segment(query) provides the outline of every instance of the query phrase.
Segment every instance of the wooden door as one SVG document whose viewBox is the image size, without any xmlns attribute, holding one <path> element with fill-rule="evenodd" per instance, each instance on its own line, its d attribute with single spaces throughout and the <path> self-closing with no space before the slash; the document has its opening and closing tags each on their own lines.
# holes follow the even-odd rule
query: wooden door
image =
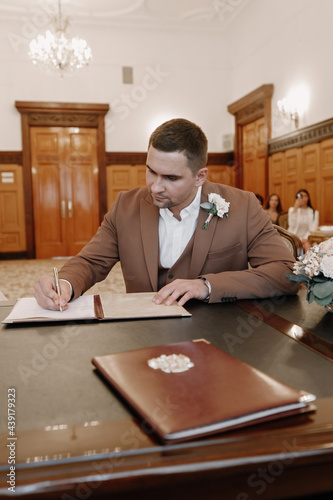
<svg viewBox="0 0 333 500">
<path fill-rule="evenodd" d="M 97 134 L 96 130 L 90 129 L 84 129 L 70 128 L 66 137 L 66 141 L 69 147 L 65 149 L 67 153 L 66 166 L 67 177 L 66 186 L 66 199 L 67 203 L 66 222 L 67 255 L 73 255 L 77 254 L 96 232 L 99 225 L 99 203 L 98 180 L 97 145 Z"/>
<path fill-rule="evenodd" d="M 87 128 L 65 127 L 31 127 L 31 155 L 35 236 L 36 258 L 47 258 L 57 256 L 71 256 L 76 254 L 90 239 L 97 230 L 99 223 L 98 179 L 97 146 L 97 135 L 96 130 Z"/>
<path fill-rule="evenodd" d="M 243 189 L 249 191 L 260 194 L 265 198 L 267 194 L 266 189 L 267 174 L 266 173 L 266 148 L 267 141 L 265 129 L 265 118 L 261 118 L 243 126 L 243 137 L 242 141 L 243 145 Z"/>
<path fill-rule="evenodd" d="M 13 252 L 20 252 L 26 250 L 26 239 L 24 213 L 24 203 L 22 173 L 22 167 L 14 164 L 4 164 L 0 166 L 0 253 Z"/>
</svg>

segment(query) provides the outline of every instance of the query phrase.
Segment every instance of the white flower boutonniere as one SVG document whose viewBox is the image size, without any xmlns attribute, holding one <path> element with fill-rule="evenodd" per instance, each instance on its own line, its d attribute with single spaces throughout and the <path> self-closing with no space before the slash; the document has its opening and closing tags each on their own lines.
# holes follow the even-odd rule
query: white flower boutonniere
<svg viewBox="0 0 333 500">
<path fill-rule="evenodd" d="M 223 218 L 224 214 L 228 218 L 228 214 L 230 202 L 226 202 L 226 200 L 216 193 L 210 193 L 208 196 L 208 202 L 205 202 L 200 205 L 203 209 L 209 213 L 209 214 L 203 226 L 203 229 L 207 229 L 210 222 L 213 216 L 217 215 L 219 217 Z"/>
</svg>

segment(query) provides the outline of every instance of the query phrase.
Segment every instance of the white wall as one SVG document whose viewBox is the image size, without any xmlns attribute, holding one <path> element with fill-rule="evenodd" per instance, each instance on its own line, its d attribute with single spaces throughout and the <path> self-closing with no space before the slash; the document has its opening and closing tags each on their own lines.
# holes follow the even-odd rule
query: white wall
<svg viewBox="0 0 333 500">
<path fill-rule="evenodd" d="M 29 33 L 26 19 L 19 23 L 10 20 L 0 25 L 0 59 L 2 70 L 0 78 L 0 150 L 21 150 L 20 115 L 14 105 L 15 100 L 107 103 L 112 107 L 106 117 L 106 151 L 146 151 L 149 135 L 155 127 L 167 119 L 175 117 L 185 117 L 198 123 L 208 136 L 210 151 L 222 151 L 222 135 L 233 130 L 233 117 L 226 112 L 227 105 L 230 101 L 231 87 L 229 78 L 228 53 L 219 33 L 215 34 L 203 33 L 195 36 L 190 32 L 167 32 L 114 28 L 103 26 L 72 26 L 71 31 L 87 39 L 93 49 L 93 61 L 89 70 L 81 74 L 61 78 L 43 73 L 27 59 Z M 133 66 L 134 85 L 122 85 L 122 66 Z"/>
<path fill-rule="evenodd" d="M 332 49 L 332 34 L 333 2 L 329 0 L 251 0 L 237 19 L 237 24 L 229 28 L 224 35 L 229 44 L 232 64 L 232 102 L 265 83 L 274 83 L 272 107 L 272 132 L 273 138 L 296 129 L 293 124 L 280 119 L 277 115 L 277 100 L 282 99 L 294 88 L 304 84 L 309 92 L 309 101 L 308 108 L 300 119 L 300 128 L 331 118 L 333 114 L 332 90 L 333 86 Z"/>
<path fill-rule="evenodd" d="M 294 125 L 279 118 L 276 114 L 276 100 L 285 97 L 294 86 L 304 82 L 310 91 L 309 107 L 300 119 L 300 128 L 333 117 L 333 102 L 331 96 L 333 85 L 333 70 L 331 65 L 333 0 L 249 0 L 235 22 L 219 33 L 202 32 L 196 35 L 191 31 L 139 30 L 101 26 L 73 25 L 71 31 L 86 38 L 92 47 L 94 58 L 89 72 L 62 78 L 46 75 L 31 64 L 27 56 L 29 38 L 46 30 L 46 26 L 38 30 L 28 18 L 15 22 L 9 19 L 0 21 L 0 150 L 21 150 L 20 115 L 14 105 L 15 100 L 81 102 L 109 103 L 111 109 L 106 118 L 106 151 L 146 151 L 148 137 L 157 124 L 171 117 L 185 117 L 198 123 L 208 136 L 210 152 L 222 152 L 222 135 L 234 132 L 234 118 L 226 111 L 228 105 L 265 83 L 274 83 L 273 106 L 273 137 L 281 135 L 294 129 Z M 134 66 L 134 85 L 122 85 L 121 66 Z"/>
</svg>

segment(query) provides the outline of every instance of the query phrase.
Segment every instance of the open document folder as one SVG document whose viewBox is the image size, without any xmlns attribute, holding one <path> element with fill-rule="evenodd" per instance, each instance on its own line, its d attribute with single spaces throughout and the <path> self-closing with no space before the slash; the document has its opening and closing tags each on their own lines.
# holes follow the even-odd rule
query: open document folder
<svg viewBox="0 0 333 500">
<path fill-rule="evenodd" d="M 315 396 L 287 385 L 224 352 L 204 339 L 157 346 L 93 357 L 92 363 L 103 376 L 133 409 L 144 423 L 141 428 L 155 433 L 163 443 L 169 443 L 187 440 L 232 429 L 315 410 L 311 402 L 315 400 Z"/>
<path fill-rule="evenodd" d="M 60 321 L 83 320 L 93 319 L 102 320 L 138 319 L 147 318 L 184 317 L 189 317 L 192 315 L 176 302 L 170 306 L 162 305 L 156 305 L 152 300 L 155 294 L 154 292 L 143 293 L 88 295 L 82 296 L 69 303 L 68 309 L 61 312 L 44 309 L 38 305 L 34 297 L 22 298 L 18 299 L 11 312 L 2 323 L 17 323 L 39 321 Z"/>
</svg>

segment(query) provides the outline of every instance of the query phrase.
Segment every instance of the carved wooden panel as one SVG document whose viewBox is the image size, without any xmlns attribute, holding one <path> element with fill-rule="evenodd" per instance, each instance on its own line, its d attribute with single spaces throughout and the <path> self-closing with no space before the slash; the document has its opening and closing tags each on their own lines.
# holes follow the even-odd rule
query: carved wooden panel
<svg viewBox="0 0 333 500">
<path fill-rule="evenodd" d="M 285 197 L 284 195 L 285 202 L 283 206 L 286 210 L 290 207 L 294 205 L 296 193 L 300 187 L 301 161 L 301 150 L 295 148 L 289 150 L 285 152 Z"/>
<path fill-rule="evenodd" d="M 24 207 L 23 182 L 22 173 L 22 166 L 10 164 L 8 165 L 0 165 L 0 253 L 11 252 L 21 252 L 26 250 Z"/>
<path fill-rule="evenodd" d="M 320 196 L 318 202 L 318 207 L 320 214 L 320 220 L 322 224 L 326 224 L 333 225 L 333 204 L 332 200 L 333 192 L 333 139 L 327 139 L 329 140 L 322 141 L 320 145 L 320 173 L 319 186 Z"/>
<path fill-rule="evenodd" d="M 266 145 L 265 122 L 265 118 L 261 118 L 244 126 L 242 130 L 243 134 L 243 189 L 260 194 L 265 198 L 266 194 L 266 184 L 267 180 L 266 165 Z"/>
<path fill-rule="evenodd" d="M 126 191 L 136 187 L 142 186 L 146 185 L 145 175 L 146 169 L 146 165 L 107 165 L 107 198 L 108 208 L 114 202 L 116 198 L 120 191 Z"/>
<path fill-rule="evenodd" d="M 319 173 L 320 150 L 319 142 L 314 144 L 308 145 L 301 148 L 302 154 L 301 164 L 302 164 L 300 179 L 303 181 L 303 185 L 298 187 L 299 189 L 303 187 L 308 190 L 311 200 L 313 207 L 317 209 L 320 195 L 319 190 L 319 178 L 320 172 Z"/>
<path fill-rule="evenodd" d="M 68 177 L 66 199 L 72 203 L 72 215 L 70 218 L 70 206 L 68 209 L 68 216 L 66 220 L 67 246 L 67 255 L 74 255 L 79 252 L 84 245 L 88 242 L 95 233 L 99 225 L 99 200 L 98 179 L 99 171 L 97 159 L 97 151 L 96 147 L 97 139 L 97 133 L 95 129 L 91 129 L 83 128 L 79 129 L 77 127 L 67 129 L 63 127 L 62 131 L 68 131 L 68 137 L 66 134 L 66 139 L 69 143 L 69 147 L 66 151 L 66 162 Z"/>
<path fill-rule="evenodd" d="M 285 171 L 285 156 L 281 153 L 277 153 L 269 157 L 269 195 L 274 193 L 279 195 L 283 209 L 285 205 L 285 191 L 284 187 Z"/>
<path fill-rule="evenodd" d="M 303 175 L 312 177 L 316 175 L 319 164 L 319 144 L 317 143 L 302 147 L 302 165 Z"/>
<path fill-rule="evenodd" d="M 237 175 L 236 169 L 232 166 L 224 165 L 208 165 L 208 171 L 207 180 L 216 183 L 224 184 L 236 187 L 237 183 L 236 177 Z"/>
<path fill-rule="evenodd" d="M 120 191 L 126 191 L 133 188 L 146 185 L 146 165 L 130 165 L 119 164 L 115 165 L 107 165 L 107 192 L 108 208 L 114 202 L 117 196 Z M 208 174 L 207 179 L 213 182 L 225 184 L 232 186 L 236 186 L 236 174 L 234 166 L 220 165 L 210 165 L 208 167 Z"/>
<path fill-rule="evenodd" d="M 294 204 L 297 191 L 303 188 L 308 190 L 310 195 L 312 204 L 314 208 L 319 210 L 319 221 L 321 225 L 326 224 L 333 225 L 333 206 L 332 202 L 333 186 L 333 139 L 328 139 L 322 142 L 291 149 L 271 155 L 269 160 L 270 166 L 270 191 L 279 194 L 281 198 L 283 209 L 286 210 Z M 278 190 L 281 185 L 281 191 Z"/>
</svg>

